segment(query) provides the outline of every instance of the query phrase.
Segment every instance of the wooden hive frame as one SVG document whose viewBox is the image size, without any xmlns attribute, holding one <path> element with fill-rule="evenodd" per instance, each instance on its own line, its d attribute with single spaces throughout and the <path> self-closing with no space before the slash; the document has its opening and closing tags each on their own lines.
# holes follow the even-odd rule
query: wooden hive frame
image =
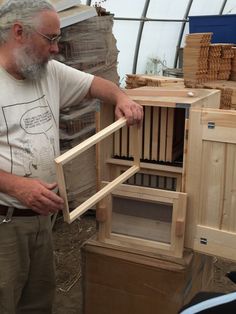
<svg viewBox="0 0 236 314">
<path fill-rule="evenodd" d="M 133 126 L 133 132 L 135 133 L 133 145 L 133 150 L 134 154 L 133 165 L 126 171 L 121 175 L 108 184 L 108 185 L 91 197 L 83 203 L 71 211 L 69 208 L 67 195 L 65 178 L 63 169 L 63 165 L 64 165 L 91 147 L 115 132 L 116 131 L 125 126 L 127 122 L 125 118 L 121 118 L 109 126 L 97 133 L 80 144 L 74 147 L 65 153 L 55 159 L 56 171 L 59 190 L 60 196 L 64 199 L 65 205 L 63 212 L 64 220 L 69 223 L 73 222 L 77 218 L 110 193 L 120 184 L 139 171 L 140 167 L 139 165 L 140 161 L 139 136 L 139 130 L 138 126 Z"/>
</svg>

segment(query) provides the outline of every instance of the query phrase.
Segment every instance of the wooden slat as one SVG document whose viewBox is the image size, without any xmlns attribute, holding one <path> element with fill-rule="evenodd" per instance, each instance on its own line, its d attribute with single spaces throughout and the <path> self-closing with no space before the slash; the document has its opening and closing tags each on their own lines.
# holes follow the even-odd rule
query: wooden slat
<svg viewBox="0 0 236 314">
<path fill-rule="evenodd" d="M 118 185 L 124 182 L 130 177 L 139 171 L 139 167 L 134 165 L 129 169 L 117 178 L 108 184 L 101 190 L 99 191 L 91 197 L 86 201 L 76 208 L 70 213 L 70 223 L 72 222 L 81 215 L 106 196 L 114 190 L 117 186 Z"/>
<path fill-rule="evenodd" d="M 168 162 L 172 162 L 173 161 L 172 159 L 173 143 L 173 139 L 174 121 L 174 113 L 175 109 L 173 108 L 168 108 L 167 117 L 167 130 L 166 147 L 166 156 L 165 160 Z"/>
<path fill-rule="evenodd" d="M 142 162 L 141 161 L 140 166 L 142 169 L 148 169 L 158 171 L 171 172 L 172 175 L 176 174 L 180 174 L 181 176 L 183 169 L 180 167 L 171 166 L 165 165 L 156 164 Z M 132 161 L 124 160 L 119 160 L 112 158 L 110 158 L 106 160 L 107 164 L 110 164 L 124 166 L 130 166 L 132 165 Z"/>
<path fill-rule="evenodd" d="M 236 141 L 236 132 L 235 128 L 227 128 L 219 126 L 215 127 L 214 129 L 208 128 L 208 126 L 207 125 L 203 125 L 202 129 L 203 131 L 203 140 L 213 141 L 216 142 L 235 143 Z"/>
<path fill-rule="evenodd" d="M 187 155 L 188 146 L 187 144 L 188 144 L 189 125 L 189 119 L 185 119 L 185 123 L 184 138 L 183 158 L 183 171 L 182 178 L 181 191 L 184 192 L 186 191 L 186 169 L 188 153 Z"/>
<path fill-rule="evenodd" d="M 102 209 L 104 213 L 103 214 L 105 215 L 105 219 L 101 222 L 100 220 L 96 220 L 99 222 L 98 227 L 97 239 L 100 241 L 104 241 L 107 237 L 108 239 L 111 232 L 111 226 L 112 208 L 112 204 L 111 195 L 107 195 L 102 201 L 99 202 L 102 203 Z"/>
<path fill-rule="evenodd" d="M 120 184 L 126 181 L 130 177 L 140 170 L 140 165 L 139 167 L 140 159 L 140 151 L 138 135 L 138 128 L 136 124 L 136 142 L 134 142 L 134 152 L 139 155 L 134 157 L 134 165 L 124 173 L 114 180 L 104 188 L 91 197 L 86 201 L 76 208 L 69 213 L 68 206 L 68 201 L 66 193 L 66 185 L 64 177 L 63 168 L 63 164 L 65 164 L 95 144 L 99 142 L 118 130 L 122 127 L 126 125 L 126 118 L 122 118 L 109 126 L 70 150 L 55 159 L 56 170 L 60 195 L 63 197 L 65 204 L 65 208 L 64 210 L 65 214 L 65 218 L 68 223 L 72 222 L 87 210 L 97 203 L 107 195 Z"/>
<path fill-rule="evenodd" d="M 224 183 L 225 152 L 225 143 L 203 142 L 202 159 L 201 179 L 200 186 L 199 214 L 199 224 L 204 225 L 215 228 L 219 228 L 221 220 L 222 215 L 224 190 Z"/>
<path fill-rule="evenodd" d="M 60 193 L 60 196 L 63 198 L 64 202 L 63 216 L 65 221 L 69 221 L 69 213 L 70 215 L 69 208 L 67 194 L 66 189 L 64 188 L 66 185 L 65 178 L 63 170 L 63 165 L 58 163 L 56 163 L 55 166 L 56 166 L 57 182 Z"/>
<path fill-rule="evenodd" d="M 122 134 L 121 137 L 121 156 L 124 157 L 128 157 L 128 130 L 127 126 L 126 126 L 122 128 L 121 133 Z"/>
<path fill-rule="evenodd" d="M 186 213 L 187 199 L 187 195 L 185 194 L 180 194 L 178 200 L 174 200 L 173 205 L 173 209 L 172 226 L 172 231 L 171 235 L 172 243 L 174 243 L 175 256 L 177 256 L 182 257 L 184 245 L 184 233 L 185 229 Z"/>
<path fill-rule="evenodd" d="M 144 143 L 143 158 L 149 160 L 151 159 L 150 156 L 151 137 L 151 107 L 148 106 L 143 109 L 145 109 L 144 122 Z"/>
<path fill-rule="evenodd" d="M 134 136 L 133 137 L 132 147 L 133 155 L 133 163 L 139 167 L 140 167 L 140 163 L 141 149 L 142 144 L 140 140 L 142 132 L 142 128 L 139 126 L 135 125 L 130 128 L 134 131 L 133 132 Z"/>
<path fill-rule="evenodd" d="M 219 110 L 206 110 L 206 109 L 202 111 L 202 116 L 201 118 L 202 124 L 208 124 L 208 122 L 214 122 L 215 124 L 215 126 L 219 127 L 236 128 L 236 112 L 231 110 L 229 111 L 223 110 L 225 111 Z"/>
<path fill-rule="evenodd" d="M 112 193 L 113 195 L 120 196 L 130 196 L 136 198 L 134 199 L 147 200 L 153 199 L 151 200 L 158 202 L 163 202 L 168 204 L 172 204 L 174 199 L 178 199 L 179 197 L 179 192 L 170 191 L 162 190 L 158 190 L 158 191 L 154 189 L 146 187 L 142 187 L 141 191 L 139 186 L 131 186 L 124 184 L 122 184 L 122 185 L 116 188 Z"/>
<path fill-rule="evenodd" d="M 116 245 L 125 247 L 133 249 L 137 249 L 142 251 L 145 252 L 157 253 L 158 250 L 159 254 L 172 255 L 173 257 L 173 252 L 171 252 L 171 248 L 170 244 L 169 244 L 158 242 L 142 239 L 138 239 L 134 237 L 128 236 L 123 235 L 111 234 L 110 239 L 106 239 L 104 243 L 110 243 Z"/>
<path fill-rule="evenodd" d="M 162 107 L 161 109 L 160 126 L 160 144 L 159 157 L 159 161 L 166 161 L 166 144 L 167 126 L 167 109 L 166 107 Z"/>
<path fill-rule="evenodd" d="M 186 171 L 186 192 L 188 196 L 188 202 L 187 219 L 186 230 L 185 243 L 186 247 L 192 248 L 194 240 L 195 232 L 198 219 L 199 198 L 200 184 L 200 178 L 199 174 L 201 167 L 202 145 L 202 139 L 201 116 L 201 110 L 195 109 L 191 109 L 190 113 L 189 128 L 188 151 L 189 156 Z"/>
<path fill-rule="evenodd" d="M 115 132 L 114 135 L 114 156 L 120 156 L 121 154 L 120 143 L 121 131 L 119 130 Z"/>
<path fill-rule="evenodd" d="M 226 153 L 225 172 L 224 195 L 224 200 L 223 207 L 224 205 L 223 213 L 220 225 L 220 229 L 222 229 L 231 232 L 236 232 L 236 209 L 235 211 L 236 205 L 236 145 L 234 144 L 227 144 L 226 150 L 225 155 Z"/>
<path fill-rule="evenodd" d="M 158 107 L 154 107 L 153 109 L 152 120 L 152 135 L 151 152 L 151 160 L 153 160 L 157 161 L 158 159 L 159 138 L 159 109 Z"/>
<path fill-rule="evenodd" d="M 140 127 L 139 134 L 140 139 L 139 142 L 140 143 L 139 146 L 140 144 L 141 157 L 143 160 L 143 149 L 144 151 L 143 144 L 143 137 L 144 129 L 143 122 Z"/>
<path fill-rule="evenodd" d="M 72 159 L 103 139 L 108 136 L 115 132 L 117 130 L 126 125 L 126 120 L 125 118 L 121 118 L 115 122 L 102 130 L 98 133 L 92 136 L 78 145 L 61 155 L 55 159 L 55 163 L 60 163 L 65 164 L 63 163 L 68 162 Z"/>
<path fill-rule="evenodd" d="M 132 157 L 134 156 L 133 147 L 133 146 L 134 141 L 135 143 L 134 132 L 132 125 L 129 129 L 129 133 L 128 148 L 128 157 Z"/>
</svg>

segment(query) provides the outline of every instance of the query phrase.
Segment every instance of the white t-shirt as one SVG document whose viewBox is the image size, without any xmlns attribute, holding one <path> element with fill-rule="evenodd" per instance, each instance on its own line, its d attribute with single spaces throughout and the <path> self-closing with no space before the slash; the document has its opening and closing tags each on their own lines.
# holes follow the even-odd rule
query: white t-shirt
<svg viewBox="0 0 236 314">
<path fill-rule="evenodd" d="M 59 155 L 59 109 L 64 107 L 76 105 L 85 97 L 91 85 L 93 79 L 93 75 L 82 72 L 54 60 L 49 62 L 46 75 L 43 79 L 35 81 L 31 80 L 17 80 L 7 73 L 4 69 L 0 67 L 0 169 L 10 173 L 25 177 L 38 178 L 46 182 L 51 183 L 56 181 L 56 176 L 54 162 L 54 158 Z M 10 206 L 21 208 L 25 207 L 14 198 L 1 192 L 0 195 L 0 204 Z"/>
</svg>

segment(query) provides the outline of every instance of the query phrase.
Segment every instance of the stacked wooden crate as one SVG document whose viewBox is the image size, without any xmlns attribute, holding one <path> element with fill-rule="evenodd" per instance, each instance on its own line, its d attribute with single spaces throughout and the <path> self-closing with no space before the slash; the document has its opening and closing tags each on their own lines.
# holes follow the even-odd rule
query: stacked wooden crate
<svg viewBox="0 0 236 314">
<path fill-rule="evenodd" d="M 229 81 L 218 80 L 214 81 L 210 81 L 200 86 L 200 87 L 210 89 L 217 89 L 221 91 L 221 101 L 220 108 L 223 109 L 236 109 L 236 82 L 232 81 Z"/>
<path fill-rule="evenodd" d="M 209 50 L 208 61 L 208 67 L 207 78 L 209 81 L 216 80 L 217 80 L 220 66 L 221 50 L 221 45 L 219 44 L 210 44 Z"/>
<path fill-rule="evenodd" d="M 219 70 L 217 79 L 220 80 L 228 80 L 230 76 L 231 70 L 231 61 L 234 55 L 234 53 L 232 49 L 233 45 L 231 44 L 221 44 L 221 54 Z"/>
<path fill-rule="evenodd" d="M 183 65 L 184 79 L 186 86 L 190 87 L 194 87 L 196 84 L 205 82 L 207 80 L 208 64 L 208 56 L 212 33 L 195 33 L 186 35 L 185 41 L 184 54 L 183 52 L 184 59 Z"/>
<path fill-rule="evenodd" d="M 231 79 L 235 79 L 236 57 L 236 48 L 233 47 L 233 44 L 215 43 L 217 44 L 209 44 L 208 53 L 204 49 L 204 38 L 208 38 L 210 41 L 210 33 L 197 34 L 193 33 L 186 36 L 186 46 L 184 49 L 184 61 L 183 59 L 184 67 L 184 82 L 186 87 L 188 87 L 218 89 L 221 91 L 221 109 L 236 109 L 235 98 L 236 83 Z M 207 55 L 207 76 L 204 68 L 203 67 L 204 59 Z M 188 46 L 192 44 L 192 51 Z M 198 73 L 195 69 L 199 69 Z"/>
<path fill-rule="evenodd" d="M 236 47 L 232 47 L 233 55 L 231 67 L 231 71 L 230 80 L 232 81 L 236 81 Z"/>
</svg>

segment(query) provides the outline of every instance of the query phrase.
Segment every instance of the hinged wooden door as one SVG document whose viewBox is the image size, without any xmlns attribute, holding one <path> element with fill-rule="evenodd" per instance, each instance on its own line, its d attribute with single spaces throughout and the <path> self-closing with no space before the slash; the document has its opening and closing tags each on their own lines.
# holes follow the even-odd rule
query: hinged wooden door
<svg viewBox="0 0 236 314">
<path fill-rule="evenodd" d="M 187 199 L 186 193 L 154 189 L 145 187 L 122 184 L 111 192 L 111 197 L 107 198 L 104 204 L 106 211 L 106 218 L 102 223 L 100 219 L 98 239 L 102 242 L 116 246 L 126 248 L 130 251 L 135 250 L 148 253 L 155 255 L 159 254 L 181 258 L 183 257 L 183 251 L 185 228 L 186 207 Z"/>
<path fill-rule="evenodd" d="M 197 251 L 236 260 L 236 112 L 229 110 L 199 109 L 192 109 L 190 113 L 188 153 L 188 161 L 186 175 L 186 191 L 188 195 L 188 205 L 186 227 L 186 246 L 192 248 Z"/>
</svg>

